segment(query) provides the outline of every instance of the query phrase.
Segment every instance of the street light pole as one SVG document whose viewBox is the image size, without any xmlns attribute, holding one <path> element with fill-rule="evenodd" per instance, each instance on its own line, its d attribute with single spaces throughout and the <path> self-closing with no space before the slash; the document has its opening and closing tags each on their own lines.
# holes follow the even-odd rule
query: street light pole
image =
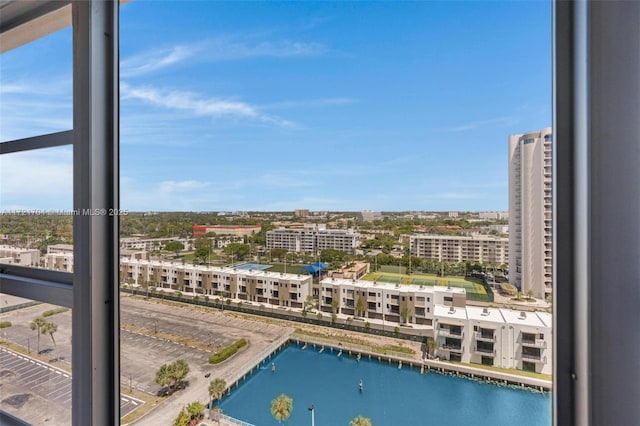
<svg viewBox="0 0 640 426">
<path fill-rule="evenodd" d="M 315 426 L 314 413 L 315 408 L 314 405 L 311 405 L 308 409 L 311 413 L 311 426 Z"/>
</svg>

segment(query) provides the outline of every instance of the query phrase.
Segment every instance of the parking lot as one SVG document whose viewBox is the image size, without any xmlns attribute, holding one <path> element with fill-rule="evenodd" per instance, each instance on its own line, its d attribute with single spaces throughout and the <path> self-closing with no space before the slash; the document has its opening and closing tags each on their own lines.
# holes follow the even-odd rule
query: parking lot
<svg viewBox="0 0 640 426">
<path fill-rule="evenodd" d="M 123 296 L 121 300 L 121 384 L 124 389 L 130 388 L 155 396 L 161 388 L 155 382 L 155 373 L 161 365 L 184 359 L 190 366 L 186 388 L 176 393 L 135 424 L 142 425 L 169 424 L 182 406 L 195 400 L 208 401 L 207 388 L 209 381 L 215 378 L 226 379 L 288 331 L 280 326 L 239 318 L 233 313 L 201 310 L 187 305 L 179 307 L 169 304 Z M 40 357 L 45 363 L 4 349 L 0 352 L 0 385 L 2 400 L 0 408 L 34 424 L 70 424 L 71 408 L 71 379 L 68 373 L 71 363 L 71 310 L 46 317 L 58 325 L 54 344 L 49 335 L 40 335 Z M 37 351 L 37 332 L 30 329 L 30 322 L 56 306 L 40 304 L 0 314 L 0 320 L 12 322 L 12 326 L 1 330 L 0 337 L 30 350 L 34 356 Z M 247 348 L 227 362 L 216 366 L 208 364 L 208 357 L 217 349 L 231 344 L 241 338 L 246 338 L 250 342 Z M 123 394 L 122 416 L 143 403 Z"/>
<path fill-rule="evenodd" d="M 56 425 L 71 424 L 71 375 L 65 371 L 39 361 L 4 348 L 0 348 L 0 380 L 2 398 L 0 405 L 2 409 L 34 424 L 41 424 L 45 422 Z M 142 404 L 143 402 L 127 395 L 121 395 L 121 415 L 123 416 Z M 37 407 L 46 407 L 46 410 L 38 410 Z"/>
</svg>

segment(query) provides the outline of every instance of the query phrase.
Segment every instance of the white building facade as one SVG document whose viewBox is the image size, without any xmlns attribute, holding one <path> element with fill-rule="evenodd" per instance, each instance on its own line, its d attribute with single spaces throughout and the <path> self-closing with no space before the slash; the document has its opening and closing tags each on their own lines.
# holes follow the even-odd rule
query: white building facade
<svg viewBox="0 0 640 426">
<path fill-rule="evenodd" d="M 410 236 L 410 255 L 426 259 L 455 263 L 470 261 L 470 262 L 489 263 L 498 265 L 507 264 L 509 257 L 509 239 L 487 235 L 459 236 L 437 235 L 424 235 L 419 234 Z"/>
<path fill-rule="evenodd" d="M 552 316 L 545 312 L 527 312 L 504 309 L 476 307 L 472 306 L 460 307 L 436 305 L 434 315 L 434 339 L 437 345 L 436 356 L 442 359 L 467 363 L 473 363 L 547 374 L 552 374 L 553 369 L 552 348 Z"/>
<path fill-rule="evenodd" d="M 251 301 L 279 306 L 301 308 L 311 293 L 312 276 L 253 270 L 246 270 L 228 267 L 215 267 L 168 262 L 151 261 L 127 258 L 120 258 L 120 264 L 121 278 L 123 282 L 144 286 L 148 285 L 183 292 L 190 292 L 207 296 L 216 296 Z"/>
<path fill-rule="evenodd" d="M 358 317 L 388 321 L 394 325 L 399 323 L 428 325 L 432 325 L 435 304 L 453 304 L 464 307 L 466 302 L 464 288 L 454 288 L 396 284 L 337 278 L 325 278 L 320 283 L 320 310 L 327 312 L 333 312 Z"/>
<path fill-rule="evenodd" d="M 332 249 L 347 252 L 352 252 L 359 246 L 360 240 L 360 234 L 351 229 L 327 229 L 326 225 L 312 224 L 305 224 L 304 229 L 296 229 L 280 228 L 269 231 L 266 234 L 267 249 L 277 248 L 286 250 L 292 252 L 318 253 L 323 250 L 328 249 Z"/>
<path fill-rule="evenodd" d="M 537 132 L 509 136 L 509 282 L 515 285 L 525 294 L 531 289 L 536 297 L 543 298 L 552 293 L 552 259 L 553 241 L 552 228 L 553 224 L 552 185 L 552 132 L 550 127 Z"/>
<path fill-rule="evenodd" d="M 40 258 L 40 251 L 37 249 L 22 248 L 10 246 L 0 245 L 0 263 L 21 265 L 28 266 L 39 266 Z"/>
</svg>

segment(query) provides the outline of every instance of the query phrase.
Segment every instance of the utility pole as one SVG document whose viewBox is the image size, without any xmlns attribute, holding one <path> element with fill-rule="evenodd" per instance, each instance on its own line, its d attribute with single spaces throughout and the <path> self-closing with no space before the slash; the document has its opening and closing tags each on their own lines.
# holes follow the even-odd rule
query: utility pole
<svg viewBox="0 0 640 426">
<path fill-rule="evenodd" d="M 315 426 L 314 412 L 315 408 L 314 405 L 311 405 L 308 409 L 311 413 L 311 426 Z"/>
</svg>

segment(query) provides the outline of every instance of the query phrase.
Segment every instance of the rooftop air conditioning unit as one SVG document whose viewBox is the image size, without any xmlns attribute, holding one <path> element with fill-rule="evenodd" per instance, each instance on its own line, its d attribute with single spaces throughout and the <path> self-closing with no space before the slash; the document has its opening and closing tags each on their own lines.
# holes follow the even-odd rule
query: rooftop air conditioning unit
<svg viewBox="0 0 640 426">
<path fill-rule="evenodd" d="M 526 313 L 524 312 L 520 312 L 519 320 L 520 319 L 526 319 Z"/>
<path fill-rule="evenodd" d="M 449 311 L 449 313 L 455 313 L 455 308 L 452 306 L 450 306 Z"/>
</svg>

